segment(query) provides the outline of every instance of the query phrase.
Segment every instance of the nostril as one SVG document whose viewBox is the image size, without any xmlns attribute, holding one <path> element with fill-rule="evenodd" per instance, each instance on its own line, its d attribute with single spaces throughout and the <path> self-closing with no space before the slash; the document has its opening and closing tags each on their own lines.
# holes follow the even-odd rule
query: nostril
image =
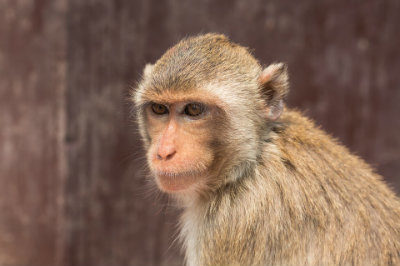
<svg viewBox="0 0 400 266">
<path fill-rule="evenodd" d="M 171 153 L 166 156 L 166 160 L 169 160 L 170 159 L 175 155 L 176 151 L 175 151 Z"/>
<path fill-rule="evenodd" d="M 166 155 L 162 153 L 157 153 L 157 155 L 156 156 L 158 160 L 167 160 L 172 159 L 176 152 L 177 151 L 173 151 L 171 152 L 166 154 Z"/>
</svg>

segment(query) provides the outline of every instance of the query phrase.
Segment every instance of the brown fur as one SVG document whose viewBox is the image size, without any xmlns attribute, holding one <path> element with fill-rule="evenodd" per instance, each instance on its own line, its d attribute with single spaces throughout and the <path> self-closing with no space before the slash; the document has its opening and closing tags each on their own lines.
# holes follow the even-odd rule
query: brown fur
<svg viewBox="0 0 400 266">
<path fill-rule="evenodd" d="M 188 265 L 400 265 L 400 202 L 379 176 L 364 162 L 323 132 L 298 112 L 287 109 L 282 112 L 282 101 L 288 91 L 287 70 L 283 64 L 273 64 L 263 71 L 260 65 L 245 48 L 231 42 L 223 35 L 208 34 L 184 40 L 172 48 L 153 66 L 146 66 L 143 80 L 135 94 L 140 129 L 147 149 L 150 168 L 166 169 L 178 173 L 202 167 L 206 170 L 204 175 L 193 177 L 171 176 L 179 185 L 179 189 L 173 190 L 163 189 L 172 195 L 182 204 L 181 233 Z M 202 101 L 216 108 L 202 120 L 189 123 L 173 112 L 162 118 L 150 116 L 145 106 L 150 102 L 165 103 L 173 110 L 186 102 Z M 177 152 L 172 160 L 159 162 L 155 158 L 156 149 L 169 142 Z M 193 181 L 202 184 L 191 190 Z M 158 183 L 162 190 L 163 184 Z"/>
</svg>

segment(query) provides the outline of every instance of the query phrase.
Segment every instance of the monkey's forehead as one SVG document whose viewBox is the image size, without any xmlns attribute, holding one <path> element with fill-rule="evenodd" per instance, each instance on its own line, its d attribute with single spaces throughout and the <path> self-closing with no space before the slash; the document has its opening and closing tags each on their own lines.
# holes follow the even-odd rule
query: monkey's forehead
<svg viewBox="0 0 400 266">
<path fill-rule="evenodd" d="M 257 81 L 261 72 L 261 68 L 257 63 L 247 67 L 243 64 L 240 64 L 240 61 L 229 64 L 224 64 L 224 59 L 217 63 L 211 63 L 208 61 L 197 61 L 193 64 L 190 60 L 187 62 L 179 62 L 175 60 L 171 60 L 171 64 L 159 64 L 155 66 L 153 71 L 145 82 L 149 88 L 159 93 L 166 91 L 183 92 L 187 93 L 193 90 L 197 90 L 205 87 L 209 87 L 209 84 L 217 84 L 216 87 L 224 87 L 231 92 L 233 87 L 247 87 L 244 85 L 252 84 Z"/>
<path fill-rule="evenodd" d="M 226 106 L 225 100 L 221 99 L 211 92 L 203 90 L 195 89 L 187 91 L 183 91 L 169 90 L 168 89 L 160 91 L 148 89 L 142 92 L 140 96 L 139 104 L 144 104 L 149 102 L 153 102 L 165 104 L 171 104 L 187 102 L 201 102 L 206 104 L 218 106 L 222 108 Z"/>
</svg>

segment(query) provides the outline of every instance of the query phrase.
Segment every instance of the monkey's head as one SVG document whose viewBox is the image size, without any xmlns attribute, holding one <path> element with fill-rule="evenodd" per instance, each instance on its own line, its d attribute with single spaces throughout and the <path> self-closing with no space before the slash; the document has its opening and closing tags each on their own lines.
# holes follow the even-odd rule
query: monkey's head
<svg viewBox="0 0 400 266">
<path fill-rule="evenodd" d="M 183 40 L 169 50 L 153 65 L 145 66 L 143 78 L 134 94 L 140 131 L 147 151 L 148 164 L 161 190 L 170 193 L 180 193 L 190 191 L 204 192 L 211 191 L 225 184 L 239 179 L 247 171 L 251 171 L 261 152 L 262 140 L 268 132 L 268 125 L 278 119 L 283 109 L 282 101 L 288 90 L 287 73 L 285 64 L 272 64 L 263 70 L 258 62 L 247 49 L 232 42 L 223 35 L 207 34 Z"/>
</svg>

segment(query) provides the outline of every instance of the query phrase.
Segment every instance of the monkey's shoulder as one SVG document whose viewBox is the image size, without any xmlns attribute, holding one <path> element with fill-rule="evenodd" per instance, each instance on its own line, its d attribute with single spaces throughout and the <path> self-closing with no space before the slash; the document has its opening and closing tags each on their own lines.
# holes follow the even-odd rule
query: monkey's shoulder
<svg viewBox="0 0 400 266">
<path fill-rule="evenodd" d="M 357 156 L 353 155 L 348 149 L 335 138 L 330 135 L 318 126 L 310 119 L 297 110 L 293 110 L 287 109 L 283 114 L 280 120 L 272 128 L 272 132 L 275 132 L 276 143 L 280 149 L 296 152 L 306 152 L 307 154 L 318 153 L 330 154 L 333 156 L 339 157 L 348 160 L 352 158 L 356 160 L 360 160 Z"/>
<path fill-rule="evenodd" d="M 337 140 L 321 129 L 312 121 L 298 111 L 287 110 L 280 119 L 279 130 L 275 130 L 274 141 L 272 145 L 275 145 L 275 156 L 271 157 L 271 164 L 267 166 L 277 167 L 277 171 L 283 171 L 287 173 L 292 173 L 294 180 L 302 180 L 325 188 L 330 187 L 334 184 L 339 191 L 341 196 L 347 197 L 353 201 L 362 201 L 362 197 L 367 198 L 371 198 L 371 202 L 379 201 L 382 206 L 386 204 L 387 199 L 391 199 L 393 205 L 400 210 L 400 201 L 391 190 L 383 181 L 383 177 L 376 173 L 374 169 L 361 158 L 354 154 Z M 265 148 L 265 154 L 271 154 L 271 148 Z M 355 195 L 361 195 L 359 199 L 357 200 Z M 400 215 L 398 210 L 396 214 Z"/>
<path fill-rule="evenodd" d="M 354 154 L 337 140 L 321 129 L 311 120 L 297 111 L 287 110 L 282 116 L 279 122 L 276 126 L 279 130 L 272 128 L 273 136 L 276 153 L 275 159 L 280 161 L 280 164 L 284 166 L 286 170 L 294 170 L 300 175 L 310 175 L 310 171 L 320 179 L 339 179 L 364 182 L 367 180 L 373 183 L 380 183 L 382 177 L 375 173 L 374 169 L 367 164 L 363 159 Z M 267 154 L 269 148 L 265 148 Z"/>
</svg>

